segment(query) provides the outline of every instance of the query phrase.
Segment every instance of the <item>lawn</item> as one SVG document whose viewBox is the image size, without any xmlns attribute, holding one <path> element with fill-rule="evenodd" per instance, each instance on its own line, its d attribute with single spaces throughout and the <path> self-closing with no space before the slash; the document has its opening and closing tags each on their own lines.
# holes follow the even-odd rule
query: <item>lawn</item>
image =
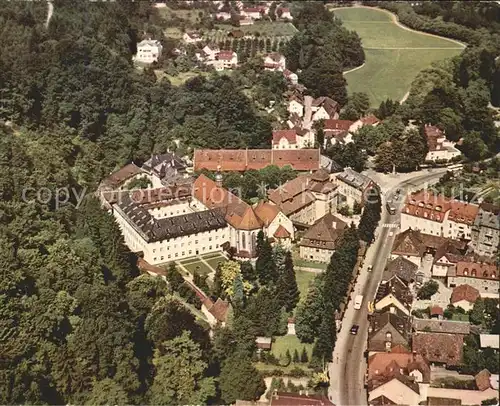
<svg viewBox="0 0 500 406">
<path fill-rule="evenodd" d="M 178 19 L 190 22 L 192 24 L 196 24 L 199 20 L 199 14 L 206 14 L 205 11 L 199 9 L 191 10 L 174 10 L 168 7 L 160 8 L 157 9 L 160 16 L 167 21 L 173 19 Z"/>
<path fill-rule="evenodd" d="M 205 276 L 212 272 L 212 271 L 206 264 L 201 261 L 197 261 L 195 262 L 188 262 L 190 263 L 181 262 L 182 265 L 192 274 L 196 271 L 200 274 Z"/>
<path fill-rule="evenodd" d="M 199 72 L 187 71 L 189 72 L 180 73 L 176 76 L 172 76 L 167 74 L 163 74 L 163 77 L 166 77 L 170 81 L 172 85 L 177 86 L 184 84 L 187 80 L 197 76 L 209 76 L 210 72 Z"/>
<path fill-rule="evenodd" d="M 369 95 L 372 106 L 377 106 L 385 99 L 401 100 L 409 89 L 412 81 L 420 71 L 430 66 L 433 61 L 449 58 L 459 54 L 463 48 L 459 43 L 443 38 L 406 30 L 398 26 L 393 22 L 391 14 L 381 10 L 364 8 L 333 9 L 334 14 L 342 20 L 346 28 L 356 31 L 360 35 L 367 60 L 362 68 L 346 74 L 349 92 L 365 92 Z"/>
<path fill-rule="evenodd" d="M 246 34 L 253 34 L 258 32 L 264 37 L 280 36 L 285 37 L 291 37 L 298 31 L 292 23 L 283 22 L 257 21 L 252 25 L 242 26 L 238 27 L 234 27 L 230 25 L 216 24 L 219 29 L 225 31 L 240 30 Z"/>
<path fill-rule="evenodd" d="M 318 262 L 310 261 L 299 258 L 294 258 L 294 265 L 298 267 L 315 268 L 315 269 L 324 270 L 327 268 L 327 264 Z"/>
<path fill-rule="evenodd" d="M 313 279 L 315 278 L 316 274 L 312 272 L 307 272 L 299 270 L 295 270 L 296 278 L 301 300 L 305 298 L 307 294 L 309 286 Z"/>
<path fill-rule="evenodd" d="M 287 348 L 288 349 L 292 357 L 296 348 L 300 356 L 304 347 L 308 354 L 309 360 L 311 359 L 312 351 L 313 344 L 301 343 L 299 339 L 294 335 L 287 335 L 275 337 L 275 342 L 272 343 L 271 351 L 277 358 L 285 356 Z"/>
<path fill-rule="evenodd" d="M 215 269 L 216 269 L 219 263 L 220 262 L 224 262 L 228 260 L 225 257 L 221 256 L 217 256 L 208 259 L 204 259 L 209 265 Z"/>
</svg>

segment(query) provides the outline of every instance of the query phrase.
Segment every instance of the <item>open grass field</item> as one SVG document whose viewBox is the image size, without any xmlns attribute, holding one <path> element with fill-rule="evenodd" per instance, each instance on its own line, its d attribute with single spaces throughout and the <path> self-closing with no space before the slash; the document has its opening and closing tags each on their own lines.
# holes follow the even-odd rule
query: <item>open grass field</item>
<svg viewBox="0 0 500 406">
<path fill-rule="evenodd" d="M 459 54 L 465 47 L 455 41 L 404 29 L 395 22 L 392 14 L 378 9 L 350 7 L 350 8 L 332 9 L 333 13 L 342 20 L 346 28 L 356 31 L 361 37 L 366 57 L 365 66 L 345 74 L 348 84 L 348 92 L 365 92 L 369 95 L 372 106 L 376 107 L 385 99 L 401 100 L 409 89 L 412 81 L 420 71 L 430 66 L 433 61 L 449 58 Z"/>
<path fill-rule="evenodd" d="M 296 275 L 296 279 L 298 287 L 300 294 L 300 299 L 303 300 L 307 295 L 307 294 L 310 284 L 313 280 L 315 278 L 316 274 L 312 272 L 307 272 L 299 270 L 294 271 Z"/>
<path fill-rule="evenodd" d="M 215 24 L 219 29 L 223 31 L 229 32 L 233 30 L 240 30 L 246 34 L 252 35 L 259 32 L 261 36 L 266 37 L 271 37 L 275 36 L 284 37 L 291 37 L 298 31 L 293 24 L 288 22 L 282 22 L 278 21 L 274 22 L 268 21 L 256 21 L 253 25 L 249 25 L 237 27 L 234 27 L 230 25 L 220 24 Z"/>
<path fill-rule="evenodd" d="M 287 335 L 275 337 L 275 342 L 272 343 L 271 351 L 277 358 L 281 357 L 285 357 L 286 351 L 288 349 L 292 357 L 296 348 L 300 356 L 302 349 L 305 348 L 308 354 L 309 359 L 311 359 L 312 351 L 313 344 L 301 343 L 299 339 L 294 335 Z"/>
</svg>

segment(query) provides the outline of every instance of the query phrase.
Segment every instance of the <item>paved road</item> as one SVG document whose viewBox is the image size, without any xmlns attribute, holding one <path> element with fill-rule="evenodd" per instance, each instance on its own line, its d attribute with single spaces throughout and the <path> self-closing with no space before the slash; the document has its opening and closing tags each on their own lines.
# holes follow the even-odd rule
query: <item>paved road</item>
<svg viewBox="0 0 500 406">
<path fill-rule="evenodd" d="M 366 370 L 366 359 L 364 355 L 368 333 L 367 306 L 368 302 L 373 300 L 395 237 L 397 233 L 400 220 L 399 210 L 402 204 L 401 200 L 396 214 L 391 216 L 385 209 L 385 197 L 384 200 L 384 208 L 380 225 L 377 231 L 375 242 L 371 245 L 367 252 L 363 267 L 358 278 L 342 323 L 342 329 L 338 335 L 336 347 L 333 356 L 333 361 L 329 367 L 331 386 L 329 396 L 334 403 L 341 406 L 348 405 L 367 405 L 367 395 L 364 385 L 364 377 Z M 436 180 L 446 172 L 445 170 L 433 170 L 432 173 L 420 174 L 410 179 L 405 180 L 396 185 L 394 189 L 400 188 L 404 191 L 413 190 L 419 185 Z M 362 308 L 357 311 L 353 309 L 353 297 L 358 294 L 362 294 L 364 299 Z M 358 335 L 351 335 L 349 330 L 353 324 L 359 325 Z M 373 266 L 372 272 L 365 271 L 369 264 Z"/>
</svg>

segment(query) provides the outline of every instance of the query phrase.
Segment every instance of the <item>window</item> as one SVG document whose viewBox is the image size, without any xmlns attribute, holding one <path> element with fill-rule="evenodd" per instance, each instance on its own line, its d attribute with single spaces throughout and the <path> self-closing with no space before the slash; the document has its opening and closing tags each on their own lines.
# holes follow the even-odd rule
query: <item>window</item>
<svg viewBox="0 0 500 406">
<path fill-rule="evenodd" d="M 175 253 L 175 257 L 178 257 L 178 253 Z"/>
<path fill-rule="evenodd" d="M 188 253 L 190 256 L 192 254 L 192 250 L 189 250 Z"/>
<path fill-rule="evenodd" d="M 246 234 L 244 233 L 242 233 L 242 239 L 241 237 L 242 244 L 242 248 L 245 249 L 246 247 Z"/>
<path fill-rule="evenodd" d="M 182 256 L 185 256 L 185 251 L 183 251 L 182 254 Z"/>
<path fill-rule="evenodd" d="M 155 261 L 158 259 L 155 257 L 152 259 Z"/>
<path fill-rule="evenodd" d="M 207 240 L 212 241 L 212 237 L 208 237 L 210 238 Z"/>
<path fill-rule="evenodd" d="M 171 257 L 171 254 L 168 254 L 168 259 L 172 258 Z"/>
<path fill-rule="evenodd" d="M 163 261 L 164 260 L 164 256 L 161 256 L 161 260 Z"/>
<path fill-rule="evenodd" d="M 156 253 L 156 249 L 153 249 L 153 253 Z"/>
<path fill-rule="evenodd" d="M 212 250 L 212 245 L 210 245 L 209 248 L 209 250 Z"/>
<path fill-rule="evenodd" d="M 195 244 L 198 244 L 198 240 L 195 240 Z"/>
</svg>

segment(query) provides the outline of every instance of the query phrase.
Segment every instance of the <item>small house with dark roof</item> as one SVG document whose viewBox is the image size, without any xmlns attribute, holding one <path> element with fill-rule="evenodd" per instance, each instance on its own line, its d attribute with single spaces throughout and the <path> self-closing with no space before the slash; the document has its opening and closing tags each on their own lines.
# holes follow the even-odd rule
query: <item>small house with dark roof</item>
<svg viewBox="0 0 500 406">
<path fill-rule="evenodd" d="M 315 222 L 307 231 L 299 244 L 300 248 L 300 257 L 306 260 L 328 263 L 332 254 L 335 251 L 338 238 L 342 235 L 347 225 L 346 223 L 337 217 L 330 213 L 327 214 Z"/>
<path fill-rule="evenodd" d="M 350 168 L 345 168 L 344 171 L 335 175 L 336 183 L 338 186 L 338 194 L 339 198 L 338 205 L 342 205 L 345 204 L 352 208 L 355 202 L 363 206 L 367 197 L 367 191 L 372 188 L 378 189 L 377 184 L 370 178 Z"/>
<path fill-rule="evenodd" d="M 152 188 L 159 188 L 163 186 L 171 186 L 187 176 L 187 166 L 183 159 L 171 152 L 168 152 L 163 154 L 156 154 L 151 156 L 142 166 L 142 170 L 148 174 L 152 183 Z"/>
<path fill-rule="evenodd" d="M 390 279 L 396 275 L 403 281 L 408 284 L 419 281 L 420 283 L 422 276 L 418 274 L 418 265 L 407 259 L 401 256 L 399 256 L 392 260 L 387 264 L 382 277 L 382 281 L 386 281 Z"/>
<path fill-rule="evenodd" d="M 380 283 L 375 296 L 375 310 L 381 310 L 387 307 L 395 307 L 405 314 L 409 316 L 413 299 L 407 284 L 397 276 L 393 276 L 389 281 L 384 281 Z"/>
<path fill-rule="evenodd" d="M 378 352 L 390 352 L 395 345 L 400 345 L 406 348 L 410 348 L 411 336 L 412 327 L 410 317 L 392 305 L 390 307 L 374 313 L 371 317 L 368 333 L 368 347 L 369 355 Z"/>
</svg>

